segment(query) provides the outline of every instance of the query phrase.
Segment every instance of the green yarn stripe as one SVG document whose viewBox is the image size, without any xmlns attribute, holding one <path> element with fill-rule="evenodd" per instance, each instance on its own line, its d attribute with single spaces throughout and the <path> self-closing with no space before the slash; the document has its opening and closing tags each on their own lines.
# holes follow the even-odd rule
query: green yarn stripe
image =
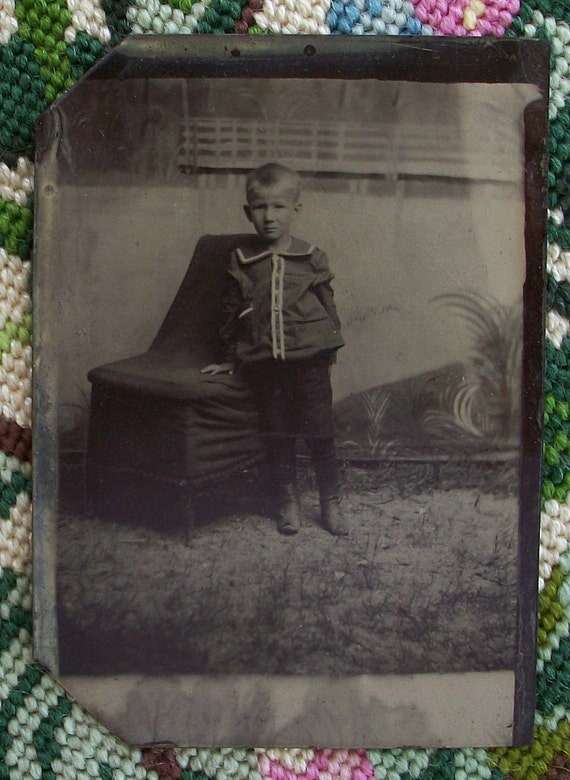
<svg viewBox="0 0 570 780">
<path fill-rule="evenodd" d="M 61 746 L 54 738 L 55 730 L 61 727 L 65 718 L 71 713 L 72 704 L 70 700 L 63 696 L 59 696 L 56 705 L 50 708 L 47 715 L 42 721 L 32 738 L 32 744 L 35 749 L 38 761 L 42 769 L 42 780 L 56 780 L 56 775 L 52 767 L 52 762 L 61 756 Z"/>
<path fill-rule="evenodd" d="M 2 576 L 0 576 L 0 608 L 3 609 L 7 606 L 11 605 L 25 608 L 25 604 L 29 601 L 31 594 L 30 580 L 27 576 L 16 574 L 10 567 L 5 567 L 0 570 Z"/>
<path fill-rule="evenodd" d="M 559 226 L 552 222 L 548 222 L 547 227 L 547 238 L 549 242 L 558 244 L 561 248 L 566 250 L 570 249 L 570 229 L 563 225 Z"/>
<path fill-rule="evenodd" d="M 555 630 L 560 621 L 564 620 L 566 611 L 560 599 L 561 589 L 566 585 L 566 573 L 560 564 L 554 567 L 550 578 L 539 595 L 538 623 L 537 632 L 537 640 L 539 647 L 546 646 L 548 642 L 549 637 Z"/>
<path fill-rule="evenodd" d="M 30 495 L 32 491 L 32 480 L 30 474 L 29 464 L 21 463 L 18 459 L 13 456 L 0 455 L 0 484 L 8 485 L 19 492 L 24 491 Z"/>
<path fill-rule="evenodd" d="M 3 499 L 9 499 L 11 493 L 13 493 L 15 502 L 17 494 L 23 492 L 31 496 L 32 484 L 31 478 L 18 470 L 4 473 L 0 470 L 0 495 Z"/>
<path fill-rule="evenodd" d="M 17 587 L 18 577 L 12 569 L 8 568 L 4 568 L 0 570 L 0 603 L 7 601 L 8 598 L 12 591 Z"/>
<path fill-rule="evenodd" d="M 570 711 L 570 687 L 568 683 L 570 676 L 570 637 L 561 637 L 558 648 L 552 650 L 550 660 L 544 663 L 544 668 L 537 676 L 536 708 L 542 714 L 546 716 L 552 713 L 555 706 L 559 705 Z"/>
<path fill-rule="evenodd" d="M 565 21 L 570 24 L 570 6 L 563 0 L 556 0 L 553 3 L 548 0 L 535 0 L 535 2 L 522 2 L 518 16 L 514 18 L 512 25 L 505 34 L 510 37 L 525 36 L 525 25 L 532 23 L 533 15 L 535 11 L 540 11 L 545 16 L 551 16 L 560 21 Z"/>
<path fill-rule="evenodd" d="M 546 390 L 544 408 L 544 430 L 543 434 L 544 448 L 542 484 L 542 497 L 543 501 L 555 498 L 558 502 L 564 502 L 570 490 L 570 408 L 567 401 L 559 398 L 560 384 L 555 389 L 546 381 Z M 547 344 L 547 352 L 555 349 L 553 345 Z"/>
<path fill-rule="evenodd" d="M 114 780 L 113 776 L 113 772 L 111 768 L 108 764 L 104 763 L 99 763 L 98 767 L 99 769 L 99 773 L 101 780 Z"/>
<path fill-rule="evenodd" d="M 0 354 L 4 352 L 10 352 L 12 341 L 18 341 L 24 346 L 29 346 L 31 343 L 32 321 L 32 315 L 30 314 L 24 316 L 24 322 L 21 324 L 15 323 L 9 320 L 5 323 L 4 328 L 0 329 Z"/>
<path fill-rule="evenodd" d="M 131 4 L 129 0 L 101 0 L 101 7 L 105 13 L 107 25 L 111 32 L 111 44 L 114 45 L 118 43 L 122 37 L 128 35 L 131 31 L 131 27 L 126 15 L 127 11 Z"/>
<path fill-rule="evenodd" d="M 567 682 L 570 677 L 570 583 L 567 578 L 570 571 L 570 550 L 566 550 L 560 558 L 558 566 L 554 567 L 550 578 L 539 597 L 538 656 L 538 664 L 536 705 L 537 713 L 547 718 L 557 711 L 570 712 L 570 687 Z"/>
<path fill-rule="evenodd" d="M 0 482 L 0 519 L 6 520 L 10 519 L 10 510 L 17 505 L 16 504 L 19 491 L 17 491 L 10 485 L 6 485 Z"/>
<path fill-rule="evenodd" d="M 167 4 L 172 8 L 181 10 L 185 14 L 189 13 L 196 0 L 172 0 Z"/>
<path fill-rule="evenodd" d="M 12 757 L 9 751 L 12 745 L 12 738 L 8 731 L 8 724 L 16 715 L 17 710 L 22 706 L 24 700 L 30 693 L 35 685 L 39 684 L 43 673 L 40 668 L 29 664 L 22 675 L 18 678 L 17 683 L 12 689 L 8 698 L 0 704 L 0 749 L 0 780 L 10 780 L 10 773 L 9 764 L 12 764 Z"/>
<path fill-rule="evenodd" d="M 32 246 L 33 228 L 32 198 L 28 198 L 28 205 L 23 207 L 12 201 L 5 201 L 0 199 L 0 244 L 9 254 L 18 255 L 24 260 L 30 259 Z"/>
<path fill-rule="evenodd" d="M 234 32 L 234 27 L 235 23 L 241 16 L 242 7 L 247 4 L 247 0 L 240 2 L 237 0 L 211 0 L 211 2 L 205 10 L 204 14 L 198 25 L 197 32 L 201 34 L 217 33 L 216 34 L 230 33 Z"/>
<path fill-rule="evenodd" d="M 196 772 L 190 769 L 186 768 L 187 769 L 182 769 L 181 776 L 182 780 L 209 780 L 208 776 L 201 772 Z"/>
<path fill-rule="evenodd" d="M 500 771 L 513 780 L 538 780 L 546 777 L 555 756 L 563 752 L 567 753 L 570 742 L 570 722 L 567 716 L 560 724 L 556 731 L 552 732 L 543 727 L 535 727 L 535 740 L 531 746 L 520 748 L 502 748 L 489 751 L 490 757 Z"/>
<path fill-rule="evenodd" d="M 570 283 L 566 281 L 557 282 L 552 276 L 548 275 L 547 277 L 546 306 L 547 310 L 554 310 L 567 318 L 570 314 Z"/>
<path fill-rule="evenodd" d="M 442 749 L 432 755 L 428 766 L 419 776 L 418 780 L 455 780 L 456 769 L 455 764 L 454 750 Z"/>
<path fill-rule="evenodd" d="M 565 213 L 570 206 L 570 115 L 569 96 L 564 96 L 564 106 L 557 109 L 556 116 L 551 119 L 549 125 L 549 141 L 548 198 L 550 208 L 560 207 Z M 536 4 L 523 3 L 519 14 L 507 34 L 512 37 L 527 35 L 526 26 L 530 25 L 533 37 L 544 38 L 552 41 L 553 37 L 546 24 L 537 25 L 533 16 L 535 11 L 539 11 L 544 17 L 558 21 L 568 21 L 569 11 L 559 16 L 553 12 L 553 7 L 563 8 L 563 4 L 546 4 L 538 1 Z M 549 241 L 555 241 L 565 248 L 569 248 L 570 234 L 565 225 L 561 227 L 549 224 L 548 235 Z M 556 60 L 555 51 L 551 50 L 550 69 L 552 73 L 556 72 Z M 558 40 L 554 50 L 560 51 L 561 44 Z"/>
<path fill-rule="evenodd" d="M 551 37 L 548 31 L 545 27 L 535 24 L 534 17 L 536 11 L 540 12 L 545 19 L 553 19 L 558 22 L 570 21 L 569 9 L 565 4 L 565 0 L 559 0 L 553 3 L 538 1 L 531 3 L 522 1 L 519 13 L 513 20 L 512 24 L 505 32 L 505 37 L 513 38 L 518 37 L 549 38 Z M 551 59 L 550 71 L 554 70 L 554 64 Z M 533 28 L 530 33 L 527 29 L 527 25 Z M 562 10 L 562 13 L 557 13 L 558 10 Z"/>
<path fill-rule="evenodd" d="M 12 166 L 19 155 L 33 157 L 35 122 L 40 113 L 47 107 L 46 90 L 40 71 L 40 65 L 36 59 L 34 45 L 23 40 L 20 35 L 14 34 L 7 45 L 0 46 L 0 140 L 1 160 Z"/>
<path fill-rule="evenodd" d="M 570 372 L 569 368 L 570 348 L 570 340 L 564 339 L 559 350 L 547 340 L 546 345 L 546 365 L 544 381 L 544 431 L 543 435 L 545 446 L 553 445 L 557 431 L 568 436 L 568 423 L 570 416 Z M 552 471 L 558 468 L 555 462 L 547 463 L 545 457 L 543 476 L 543 494 L 546 499 L 555 498 L 560 501 L 565 501 L 565 495 L 561 495 L 559 491 L 554 494 L 553 489 L 564 480 L 564 475 L 560 475 L 559 471 Z M 561 446 L 565 445 L 562 437 L 558 442 Z M 551 452 L 549 458 L 554 461 L 552 456 Z"/>
<path fill-rule="evenodd" d="M 570 109 L 566 101 L 564 108 L 558 109 L 557 117 L 549 122 L 549 170 L 548 174 L 549 204 L 551 208 L 558 206 L 566 212 L 570 205 Z"/>
<path fill-rule="evenodd" d="M 73 79 L 77 80 L 83 76 L 108 50 L 102 43 L 83 31 L 78 31 L 75 42 L 67 46 L 67 54 L 71 63 Z"/>
<path fill-rule="evenodd" d="M 2 619 L 0 622 L 0 653 L 6 651 L 10 646 L 11 641 L 19 638 L 22 628 L 30 636 L 32 629 L 32 617 L 30 611 L 19 606 L 10 606 L 4 603 L 0 610 L 0 615 Z"/>
<path fill-rule="evenodd" d="M 71 64 L 67 56 L 67 45 L 64 38 L 66 28 L 71 25 L 72 17 L 65 0 L 48 0 L 40 11 L 37 0 L 15 0 L 15 14 L 19 24 L 18 31 L 23 40 L 32 43 L 35 48 L 35 56 L 40 68 L 40 75 L 45 85 L 45 96 L 48 103 L 52 102 L 73 85 L 74 81 Z"/>
<path fill-rule="evenodd" d="M 537 661 L 538 670 L 542 671 L 545 662 L 550 660 L 553 649 L 557 648 L 561 638 L 570 636 L 570 580 L 568 576 L 570 572 L 570 548 L 560 556 L 558 565 L 553 568 L 551 578 L 545 585 L 544 589 L 539 598 L 538 656 Z"/>
<path fill-rule="evenodd" d="M 565 402 L 570 401 L 570 387 L 567 380 L 570 379 L 570 340 L 565 338 L 559 348 L 558 348 L 547 339 L 545 347 L 546 366 L 545 367 L 545 393 L 547 394 L 555 392 L 559 400 Z"/>
</svg>

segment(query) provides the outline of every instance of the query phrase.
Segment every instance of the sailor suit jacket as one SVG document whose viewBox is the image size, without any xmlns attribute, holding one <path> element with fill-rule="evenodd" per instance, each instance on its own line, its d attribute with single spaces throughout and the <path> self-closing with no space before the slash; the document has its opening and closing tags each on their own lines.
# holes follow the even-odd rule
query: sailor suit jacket
<svg viewBox="0 0 570 780">
<path fill-rule="evenodd" d="M 265 359 L 294 360 L 310 358 L 325 352 L 335 353 L 344 343 L 331 285 L 333 277 L 325 252 L 295 237 L 287 251 L 274 254 L 256 235 L 249 240 L 233 251 L 230 259 L 228 286 L 223 298 L 224 320 L 221 332 L 227 360 L 246 363 Z"/>
</svg>

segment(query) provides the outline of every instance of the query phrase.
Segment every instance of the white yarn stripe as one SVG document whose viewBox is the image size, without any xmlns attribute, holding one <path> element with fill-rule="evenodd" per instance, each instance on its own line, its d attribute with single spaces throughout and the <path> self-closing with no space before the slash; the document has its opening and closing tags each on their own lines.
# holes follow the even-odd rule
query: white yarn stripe
<svg viewBox="0 0 570 780">
<path fill-rule="evenodd" d="M 32 662 L 32 650 L 31 643 L 27 641 L 22 643 L 19 638 L 15 638 L 10 641 L 9 649 L 3 652 L 0 656 L 0 705 L 8 698 L 14 687 L 16 687 L 18 678 L 25 670 L 26 665 Z"/>
<path fill-rule="evenodd" d="M 24 476 L 29 477 L 31 476 L 32 468 L 30 463 L 21 462 L 19 459 L 14 456 L 10 456 L 0 451 L 0 479 L 3 483 L 8 485 L 11 484 L 14 472 L 21 472 Z"/>
<path fill-rule="evenodd" d="M 7 201 L 13 201 L 22 206 L 26 205 L 27 199 L 33 190 L 34 182 L 33 167 L 33 163 L 25 157 L 19 157 L 14 168 L 10 168 L 6 163 L 0 163 L 0 197 Z M 12 0 L 0 0 L 0 43 L 8 43 L 2 39 L 3 19 L 3 12 L 2 7 L 6 8 L 6 6 L 11 4 L 13 9 L 13 4 Z"/>
<path fill-rule="evenodd" d="M 546 336 L 556 348 L 561 349 L 562 341 L 567 337 L 570 330 L 570 324 L 569 319 L 553 310 L 548 313 L 546 319 Z"/>
<path fill-rule="evenodd" d="M 193 4 L 190 12 L 185 14 L 182 10 L 161 3 L 157 0 L 137 0 L 127 10 L 126 16 L 131 25 L 132 32 L 136 34 L 152 33 L 157 34 L 191 34 L 196 32 L 198 23 L 203 16 L 206 8 L 209 4 L 209 0 L 202 0 Z"/>
<path fill-rule="evenodd" d="M 42 768 L 37 759 L 37 754 L 32 741 L 34 733 L 41 724 L 43 717 L 38 711 L 37 703 L 33 695 L 27 695 L 14 716 L 6 725 L 6 730 L 12 737 L 12 745 L 6 750 L 4 761 L 9 770 L 10 780 L 22 780 L 22 778 L 31 778 L 35 780 L 41 780 L 42 774 Z"/>
<path fill-rule="evenodd" d="M 263 9 L 254 15 L 256 23 L 262 30 L 267 30 L 274 33 L 295 34 L 318 34 L 325 35 L 330 34 L 330 29 L 326 21 L 326 16 L 330 6 L 330 0 L 264 0 Z"/>
<path fill-rule="evenodd" d="M 30 261 L 22 261 L 17 255 L 9 255 L 4 249 L 0 249 L 0 329 L 4 328 L 8 320 L 18 324 L 23 324 L 25 315 L 31 311 L 31 299 L 28 293 L 31 265 Z"/>
<path fill-rule="evenodd" d="M 568 78 L 570 62 L 570 29 L 567 23 L 563 21 L 558 21 L 552 16 L 545 16 L 537 9 L 533 14 L 531 22 L 525 25 L 525 37 L 536 38 L 537 28 L 545 28 L 550 39 L 552 55 L 555 59 L 554 66 L 550 72 L 550 84 L 549 117 L 552 121 L 557 116 L 558 110 L 564 106 L 565 98 L 570 92 L 570 79 Z"/>
<path fill-rule="evenodd" d="M 220 760 L 221 751 L 211 751 L 207 749 L 187 748 L 176 748 L 175 752 L 177 761 L 183 769 L 191 768 L 192 770 L 206 774 L 204 767 L 208 766 L 213 770 L 213 774 L 207 776 L 216 777 L 218 770 L 224 773 L 223 761 L 227 759 Z M 227 756 L 233 763 L 233 777 L 237 773 L 240 778 L 247 778 L 247 780 L 261 780 L 261 776 L 258 770 L 257 753 L 263 752 L 259 749 L 232 749 L 231 754 Z M 210 758 L 217 756 L 219 763 L 215 764 Z"/>
<path fill-rule="evenodd" d="M 563 504 L 553 500 L 545 501 L 544 510 L 541 514 L 539 572 L 539 591 L 543 589 L 546 581 L 551 577 L 553 567 L 559 563 L 561 557 L 568 548 L 570 540 L 570 495 Z"/>
<path fill-rule="evenodd" d="M 77 32 L 82 31 L 87 33 L 92 37 L 98 40 L 103 44 L 108 44 L 111 38 L 111 34 L 109 29 L 106 24 L 106 18 L 105 13 L 98 0 L 67 0 L 67 5 L 72 17 L 72 24 L 66 29 L 64 34 L 65 40 L 68 44 L 75 42 L 76 38 Z"/>
<path fill-rule="evenodd" d="M 305 774 L 307 767 L 307 763 L 314 759 L 315 751 L 311 749 L 270 749 L 265 751 L 260 751 L 260 767 L 262 770 L 262 776 L 265 776 L 263 772 L 263 756 L 265 755 L 269 760 L 277 762 L 286 769 L 298 774 Z"/>
<path fill-rule="evenodd" d="M 31 542 L 32 520 L 31 502 L 29 496 L 24 492 L 17 494 L 16 504 L 10 508 L 10 517 L 6 519 L 0 519 L 0 567 L 10 567 L 18 574 L 23 574 L 28 571 L 31 560 Z"/>
<path fill-rule="evenodd" d="M 555 225 L 559 227 L 564 224 L 565 219 L 563 210 L 559 207 L 555 207 L 555 208 L 548 210 L 548 219 L 552 221 Z"/>
<path fill-rule="evenodd" d="M 229 748 L 222 748 L 218 750 L 212 750 L 205 748 L 187 748 L 182 751 L 177 751 L 176 755 L 181 764 L 185 768 L 189 767 L 192 771 L 202 773 L 211 778 L 229 777 L 225 766 L 232 761 L 235 770 L 235 762 L 240 764 L 244 774 L 239 773 L 239 777 L 244 777 L 248 780 L 261 780 L 261 775 L 257 769 L 257 753 L 265 751 L 259 750 L 254 751 L 244 750 L 237 750 Z M 236 775 L 234 770 L 231 775 Z"/>
<path fill-rule="evenodd" d="M 18 29 L 18 23 L 15 14 L 15 5 L 14 0 L 0 0 L 0 44 L 4 45 L 8 43 L 12 35 L 16 33 Z"/>
<path fill-rule="evenodd" d="M 570 723 L 570 713 L 566 711 L 563 704 L 555 704 L 552 709 L 551 713 L 547 716 L 542 715 L 537 709 L 534 720 L 536 726 L 544 728 L 552 734 L 557 731 L 563 722 Z"/>
<path fill-rule="evenodd" d="M 54 737 L 61 747 L 60 757 L 52 762 L 52 769 L 57 776 L 70 777 L 95 777 L 99 776 L 98 762 L 109 764 L 115 778 L 145 780 L 147 773 L 141 762 L 141 752 L 137 749 L 130 748 L 113 737 L 103 727 L 88 716 L 77 704 L 73 702 L 70 714 L 63 720 L 62 726 L 54 730 Z"/>
<path fill-rule="evenodd" d="M 30 692 L 7 725 L 7 732 L 14 737 L 11 747 L 7 750 L 5 761 L 10 770 L 10 777 L 14 780 L 21 780 L 21 778 L 34 778 L 34 780 L 41 780 L 42 774 L 42 769 L 37 759 L 37 754 L 32 742 L 34 732 L 40 727 L 41 723 L 49 714 L 50 708 L 56 706 L 58 701 L 58 696 L 64 694 L 63 690 L 45 674 L 39 684 L 35 685 Z"/>
<path fill-rule="evenodd" d="M 392 780 L 392 778 L 400 778 L 400 773 L 404 771 L 414 780 L 417 780 L 428 767 L 430 758 L 434 751 L 430 750 L 408 749 L 392 749 L 388 750 L 373 751 L 369 757 L 374 766 L 374 776 L 375 780 Z"/>
<path fill-rule="evenodd" d="M 0 361 L 0 412 L 7 420 L 15 420 L 22 428 L 30 428 L 32 407 L 31 392 L 31 376 L 32 356 L 31 347 L 22 345 L 19 341 L 13 340 L 11 344 L 11 351 L 2 353 Z"/>
<path fill-rule="evenodd" d="M 564 250 L 556 243 L 552 243 L 548 245 L 547 254 L 547 272 L 558 282 L 570 282 L 570 251 Z"/>
<path fill-rule="evenodd" d="M 63 689 L 46 674 L 41 679 L 39 684 L 35 685 L 30 692 L 7 725 L 7 731 L 14 738 L 6 753 L 4 760 L 10 771 L 10 777 L 14 780 L 22 780 L 22 778 L 33 778 L 33 780 L 41 780 L 42 772 L 32 740 L 34 732 L 39 728 L 43 720 L 49 713 L 49 709 L 57 705 L 58 696 L 65 695 Z M 14 671 L 14 676 L 23 674 L 25 670 L 24 661 L 19 661 Z M 17 676 L 12 685 L 13 689 L 17 687 Z M 30 663 L 31 657 L 26 662 Z"/>
</svg>

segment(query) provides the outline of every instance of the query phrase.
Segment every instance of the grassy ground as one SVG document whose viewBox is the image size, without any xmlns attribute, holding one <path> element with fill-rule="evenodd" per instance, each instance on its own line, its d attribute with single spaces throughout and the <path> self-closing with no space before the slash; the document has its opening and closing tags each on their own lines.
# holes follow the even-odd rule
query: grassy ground
<svg viewBox="0 0 570 780">
<path fill-rule="evenodd" d="M 304 525 L 296 537 L 282 537 L 264 515 L 247 512 L 202 520 L 185 539 L 184 519 L 175 530 L 161 531 L 163 517 L 146 527 L 68 514 L 60 518 L 58 545 L 58 582 L 62 673 L 178 672 L 356 674 L 434 672 L 513 668 L 517 567 L 517 502 L 490 468 L 486 479 L 478 475 L 475 488 L 457 474 L 433 480 L 433 468 L 399 480 L 371 478 L 366 470 L 346 469 L 344 506 L 353 527 L 349 538 L 334 538 L 320 527 L 318 501 L 308 479 L 303 484 Z"/>
</svg>

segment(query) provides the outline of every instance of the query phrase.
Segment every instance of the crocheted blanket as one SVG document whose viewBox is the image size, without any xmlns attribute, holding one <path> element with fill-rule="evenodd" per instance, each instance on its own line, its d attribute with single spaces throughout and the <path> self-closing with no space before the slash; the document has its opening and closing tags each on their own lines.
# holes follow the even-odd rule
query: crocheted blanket
<svg viewBox="0 0 570 780">
<path fill-rule="evenodd" d="M 567 378 L 570 355 L 570 230 L 565 221 L 570 204 L 570 78 L 570 5 L 564 0 L 463 0 L 172 0 L 169 4 L 153 0 L 0 0 L 0 396 L 0 621 L 0 778 L 154 778 L 280 780 L 364 780 L 369 777 L 431 780 L 436 778 L 553 779 L 570 777 L 570 385 Z M 31 505 L 30 501 L 31 387 L 31 302 L 34 123 L 40 113 L 127 33 L 270 33 L 476 35 L 543 37 L 550 41 L 551 55 L 547 352 L 543 500 L 541 528 L 538 670 L 534 744 L 528 748 L 432 750 L 193 749 L 159 748 L 144 750 L 128 748 L 85 713 L 46 672 L 33 663 L 31 645 Z"/>
</svg>

